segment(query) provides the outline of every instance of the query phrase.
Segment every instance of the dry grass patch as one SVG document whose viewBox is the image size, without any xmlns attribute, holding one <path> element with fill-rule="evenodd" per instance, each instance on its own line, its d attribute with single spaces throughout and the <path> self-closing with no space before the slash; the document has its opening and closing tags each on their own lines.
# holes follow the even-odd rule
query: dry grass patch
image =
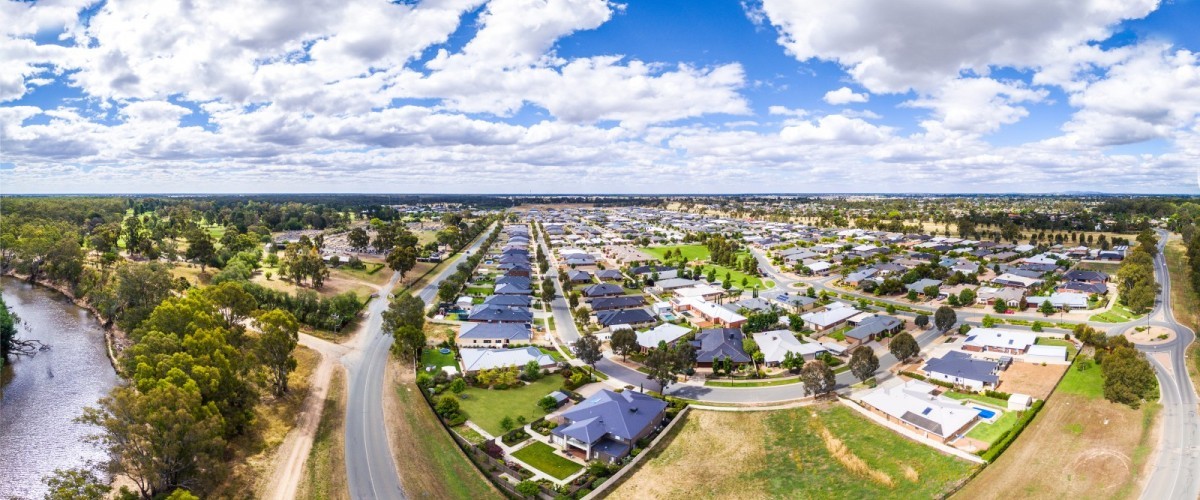
<svg viewBox="0 0 1200 500">
<path fill-rule="evenodd" d="M 1141 410 L 1136 410 L 1098 398 L 1089 398 L 1074 394 L 1058 393 L 1051 398 L 1037 418 L 1008 449 L 960 492 L 956 498 L 973 499 L 997 499 L 1015 496 L 1027 498 L 1124 498 L 1129 496 L 1139 476 L 1144 473 L 1145 459 L 1151 444 L 1151 426 L 1157 403 L 1149 403 Z"/>
<path fill-rule="evenodd" d="M 344 429 L 346 408 L 345 391 L 346 378 L 344 370 L 339 366 L 334 369 L 311 451 L 305 463 L 303 479 L 297 491 L 297 498 L 312 499 L 349 499 L 349 494 L 345 464 L 345 433 Z"/>
<path fill-rule="evenodd" d="M 1000 390 L 1010 393 L 1026 394 L 1038 399 L 1047 399 L 1064 373 L 1070 365 L 1060 365 L 1048 364 L 1044 366 L 1036 363 L 1018 362 L 1013 362 L 1007 370 L 1001 372 L 1001 381 Z"/>
<path fill-rule="evenodd" d="M 812 420 L 813 427 L 821 437 L 827 451 L 840 463 L 853 473 L 890 488 L 895 485 L 893 479 L 887 474 L 872 468 L 845 445 L 845 443 L 832 434 L 816 420 Z M 906 471 L 916 472 L 909 467 L 904 466 Z"/>
</svg>

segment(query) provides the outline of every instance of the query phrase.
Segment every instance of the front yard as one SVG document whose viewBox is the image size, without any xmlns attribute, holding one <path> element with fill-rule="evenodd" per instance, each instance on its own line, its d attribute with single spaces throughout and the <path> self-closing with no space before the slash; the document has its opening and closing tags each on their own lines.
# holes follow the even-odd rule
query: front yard
<svg viewBox="0 0 1200 500">
<path fill-rule="evenodd" d="M 583 466 L 562 456 L 557 455 L 554 448 L 539 441 L 534 441 L 533 443 L 518 450 L 511 455 L 517 459 L 557 479 L 562 480 L 581 470 Z"/>
<path fill-rule="evenodd" d="M 538 400 L 562 387 L 563 381 L 561 375 L 553 374 L 523 387 L 500 390 L 492 390 L 469 387 L 460 395 L 461 407 L 466 413 L 469 420 L 494 436 L 499 436 L 505 432 L 500 423 L 506 416 L 516 421 L 521 415 L 529 422 L 546 415 L 536 404 Z"/>
</svg>

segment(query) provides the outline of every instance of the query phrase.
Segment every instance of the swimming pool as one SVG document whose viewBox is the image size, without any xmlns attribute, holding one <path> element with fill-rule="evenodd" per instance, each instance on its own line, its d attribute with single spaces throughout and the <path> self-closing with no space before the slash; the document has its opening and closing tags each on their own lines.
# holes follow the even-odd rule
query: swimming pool
<svg viewBox="0 0 1200 500">
<path fill-rule="evenodd" d="M 979 415 L 981 419 L 989 420 L 996 415 L 995 411 L 975 406 L 973 409 L 977 410 Z"/>
</svg>

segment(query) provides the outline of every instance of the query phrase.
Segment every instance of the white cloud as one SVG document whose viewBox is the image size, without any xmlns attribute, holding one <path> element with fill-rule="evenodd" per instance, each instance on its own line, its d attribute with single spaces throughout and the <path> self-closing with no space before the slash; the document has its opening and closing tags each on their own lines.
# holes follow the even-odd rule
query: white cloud
<svg viewBox="0 0 1200 500">
<path fill-rule="evenodd" d="M 824 101 L 830 104 L 837 105 L 842 105 L 852 103 L 864 103 L 868 101 L 868 95 L 864 93 L 854 93 L 849 87 L 842 87 L 836 90 L 827 92 L 824 96 Z"/>
<path fill-rule="evenodd" d="M 810 143 L 818 143 L 827 142 L 831 143 L 863 145 L 880 143 L 887 139 L 891 131 L 890 127 L 880 127 L 856 118 L 849 118 L 835 114 L 821 117 L 814 122 L 808 121 L 785 127 L 780 132 L 780 138 L 787 142 Z"/>
<path fill-rule="evenodd" d="M 1012 104 L 1026 102 L 1039 102 L 1047 96 L 1047 91 L 1030 89 L 1020 82 L 1003 82 L 988 78 L 961 78 L 952 80 L 935 90 L 932 96 L 909 101 L 906 105 L 914 107 L 931 109 L 939 127 L 949 130 L 977 134 L 993 132 L 1003 125 L 1014 123 L 1028 115 L 1028 110 Z M 926 122 L 926 128 L 935 126 Z"/>
</svg>

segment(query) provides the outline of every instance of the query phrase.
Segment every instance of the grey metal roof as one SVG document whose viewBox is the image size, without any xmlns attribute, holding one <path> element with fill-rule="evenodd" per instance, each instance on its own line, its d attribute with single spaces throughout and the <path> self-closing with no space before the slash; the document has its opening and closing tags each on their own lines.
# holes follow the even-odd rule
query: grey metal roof
<svg viewBox="0 0 1200 500">
<path fill-rule="evenodd" d="M 995 362 L 973 358 L 968 354 L 957 351 L 950 351 L 942 357 L 929 360 L 924 368 L 925 372 L 935 372 L 960 378 L 994 384 L 999 381 L 999 377 L 994 374 L 998 366 Z"/>
<path fill-rule="evenodd" d="M 896 318 L 888 316 L 876 315 L 864 319 L 860 321 L 858 326 L 844 333 L 846 337 L 861 340 L 866 339 L 879 334 L 885 331 L 889 331 L 899 326 L 901 322 Z"/>
<path fill-rule="evenodd" d="M 657 424 L 656 418 L 667 406 L 666 402 L 644 394 L 633 391 L 614 392 L 607 389 L 603 389 L 592 396 L 581 402 L 561 415 L 569 424 L 554 429 L 555 435 L 566 435 L 588 443 L 594 443 L 606 435 L 610 435 L 626 440 L 631 440 L 649 428 Z M 595 434 L 602 430 L 602 435 Z"/>
<path fill-rule="evenodd" d="M 697 336 L 697 340 L 693 343 L 698 347 L 697 362 L 711 362 L 719 358 L 727 358 L 739 363 L 746 363 L 751 361 L 750 356 L 744 351 L 743 344 L 744 335 L 740 329 L 732 328 L 702 330 Z"/>
<path fill-rule="evenodd" d="M 458 339 L 499 339 L 513 341 L 523 341 L 528 342 L 531 338 L 531 334 L 529 329 L 525 324 L 519 323 L 467 323 L 462 326 Z"/>
<path fill-rule="evenodd" d="M 644 309 L 619 309 L 615 310 L 598 311 L 597 315 L 597 319 L 600 324 L 604 326 L 620 325 L 625 324 L 637 324 L 646 323 L 654 321 L 654 316 Z"/>
</svg>

